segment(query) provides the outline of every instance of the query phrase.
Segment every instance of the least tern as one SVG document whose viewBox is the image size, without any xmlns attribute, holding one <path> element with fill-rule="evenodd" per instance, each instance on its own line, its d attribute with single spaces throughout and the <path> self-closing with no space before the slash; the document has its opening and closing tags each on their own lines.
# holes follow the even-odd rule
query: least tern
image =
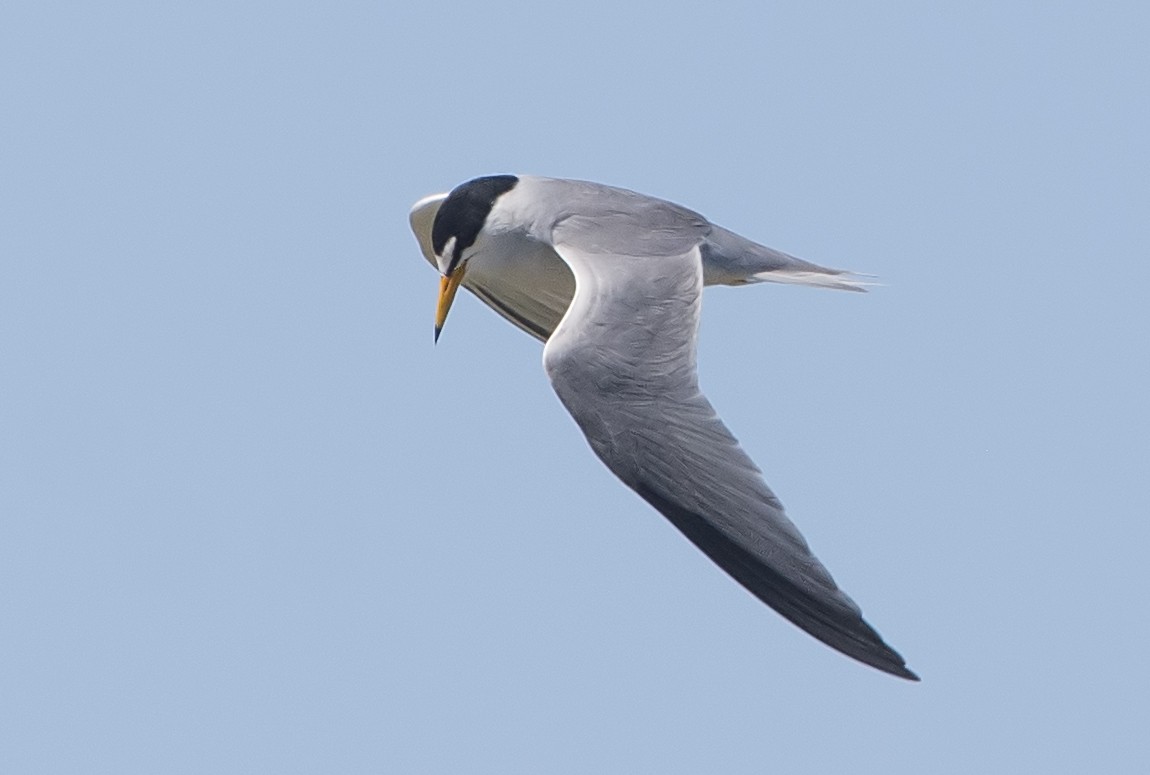
<svg viewBox="0 0 1150 775">
<path fill-rule="evenodd" d="M 530 335 L 544 341 L 543 365 L 555 391 L 603 463 L 748 591 L 814 637 L 856 660 L 902 678 L 919 680 L 902 659 L 863 618 L 859 607 L 838 586 L 813 553 L 756 467 L 698 388 L 696 344 L 702 286 L 770 281 L 862 291 L 864 283 L 848 272 L 819 266 L 752 242 L 677 204 L 622 189 L 590 182 L 519 175 L 496 175 L 469 180 L 447 193 L 424 198 L 415 204 L 409 218 L 423 254 L 442 273 L 435 322 L 436 341 L 460 284 Z"/>
</svg>

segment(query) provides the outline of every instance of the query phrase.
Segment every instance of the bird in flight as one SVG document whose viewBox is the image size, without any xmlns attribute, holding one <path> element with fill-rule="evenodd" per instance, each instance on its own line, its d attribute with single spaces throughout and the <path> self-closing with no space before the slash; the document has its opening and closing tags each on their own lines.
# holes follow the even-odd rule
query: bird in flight
<svg viewBox="0 0 1150 775">
<path fill-rule="evenodd" d="M 458 288 L 462 285 L 511 322 L 544 343 L 543 364 L 553 387 L 602 462 L 622 481 L 656 509 L 722 569 L 763 602 L 819 640 L 858 661 L 904 679 L 919 680 L 902 659 L 863 618 L 857 604 L 842 591 L 812 552 L 778 499 L 698 387 L 696 348 L 702 288 L 714 284 L 738 285 L 767 281 L 862 291 L 864 284 L 848 272 L 822 267 L 750 241 L 681 206 L 627 190 L 590 182 L 519 175 L 480 177 L 415 203 L 409 219 L 424 256 L 442 274 L 434 328 L 437 341 Z"/>
</svg>

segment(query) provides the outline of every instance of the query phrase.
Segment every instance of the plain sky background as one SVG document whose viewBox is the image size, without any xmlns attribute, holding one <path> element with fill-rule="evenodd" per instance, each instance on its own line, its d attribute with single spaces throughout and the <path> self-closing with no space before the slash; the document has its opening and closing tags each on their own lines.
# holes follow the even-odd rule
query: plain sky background
<svg viewBox="0 0 1150 775">
<path fill-rule="evenodd" d="M 1150 14 L 1143 3 L 590 3 L 5 3 L 0 15 L 0 771 L 7 773 L 377 773 L 1146 772 L 1150 764 L 1150 495 L 1150 311 Z M 916 686 L 859 665 L 801 633 L 739 588 L 598 463 L 544 379 L 539 345 L 464 293 L 437 347 L 431 346 L 436 274 L 421 258 L 406 223 L 411 202 L 475 176 L 502 171 L 589 178 L 676 200 L 751 238 L 820 263 L 876 274 L 884 285 L 865 295 L 771 285 L 706 292 L 701 347 L 701 383 L 837 580 L 924 680 Z"/>
</svg>

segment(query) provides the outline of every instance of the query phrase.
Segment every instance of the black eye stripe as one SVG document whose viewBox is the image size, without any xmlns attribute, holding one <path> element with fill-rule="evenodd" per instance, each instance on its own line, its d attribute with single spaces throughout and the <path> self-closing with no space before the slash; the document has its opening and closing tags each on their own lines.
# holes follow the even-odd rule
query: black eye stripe
<svg viewBox="0 0 1150 775">
<path fill-rule="evenodd" d="M 497 199 L 518 184 L 518 178 L 512 175 L 498 175 L 477 178 L 462 184 L 450 192 L 437 213 L 432 230 L 432 245 L 436 254 L 441 256 L 450 238 L 456 238 L 447 272 L 453 271 L 460 260 L 465 249 L 473 245 Z"/>
</svg>

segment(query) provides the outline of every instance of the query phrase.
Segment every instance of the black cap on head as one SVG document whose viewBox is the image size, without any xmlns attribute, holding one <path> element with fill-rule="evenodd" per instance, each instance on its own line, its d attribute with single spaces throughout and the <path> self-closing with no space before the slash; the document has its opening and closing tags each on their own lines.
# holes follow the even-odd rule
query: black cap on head
<svg viewBox="0 0 1150 775">
<path fill-rule="evenodd" d="M 466 248 L 474 243 L 497 199 L 503 194 L 511 190 L 519 182 L 515 175 L 496 175 L 477 178 L 460 185 L 451 191 L 438 210 L 432 229 L 432 245 L 436 255 L 441 255 L 449 239 L 455 237 L 453 253 L 449 261 L 448 274 L 454 269 Z"/>
</svg>

